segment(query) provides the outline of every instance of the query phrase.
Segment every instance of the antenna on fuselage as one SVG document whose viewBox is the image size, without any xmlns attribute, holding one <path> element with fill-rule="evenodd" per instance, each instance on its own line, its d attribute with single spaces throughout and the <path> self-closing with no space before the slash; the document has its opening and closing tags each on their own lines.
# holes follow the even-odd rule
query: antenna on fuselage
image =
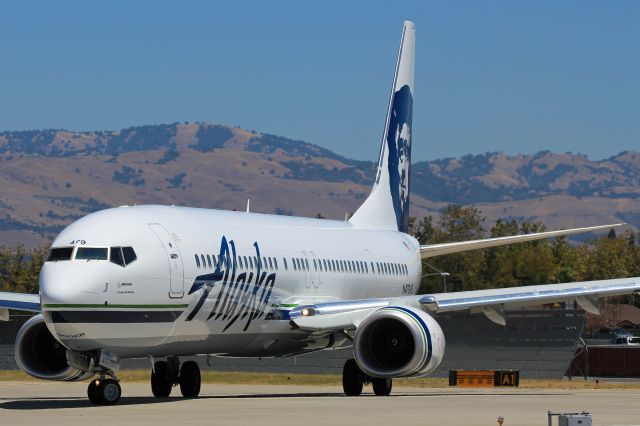
<svg viewBox="0 0 640 426">
<path fill-rule="evenodd" d="M 247 202 L 246 213 L 249 213 L 250 211 L 250 199 L 248 199 Z"/>
</svg>

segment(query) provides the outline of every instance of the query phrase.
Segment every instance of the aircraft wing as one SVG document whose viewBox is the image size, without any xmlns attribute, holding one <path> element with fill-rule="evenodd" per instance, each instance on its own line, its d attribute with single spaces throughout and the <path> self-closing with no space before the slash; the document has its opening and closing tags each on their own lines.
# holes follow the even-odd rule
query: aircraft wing
<svg viewBox="0 0 640 426">
<path fill-rule="evenodd" d="M 5 311 L 9 309 L 33 312 L 41 312 L 40 297 L 36 294 L 0 292 L 0 319 L 4 318 L 2 311 Z"/>
<path fill-rule="evenodd" d="M 410 306 L 432 314 L 437 318 L 437 314 L 445 312 L 467 310 L 473 313 L 483 313 L 491 320 L 503 326 L 506 322 L 505 309 L 559 302 L 575 301 L 585 310 L 592 313 L 599 313 L 598 298 L 630 294 L 640 291 L 640 276 L 631 278 L 529 286 L 409 296 L 390 298 L 369 299 L 333 302 L 302 306 L 298 306 L 289 312 L 292 325 L 310 331 L 341 331 L 357 328 L 358 324 L 369 314 L 380 308 L 393 305 Z"/>
<path fill-rule="evenodd" d="M 425 245 L 421 246 L 420 251 L 422 259 L 448 254 L 467 251 L 477 249 L 492 247 L 556 237 L 602 230 L 625 225 L 623 222 L 617 224 L 605 225 L 561 230 L 501 237 L 459 242 L 437 244 Z"/>
</svg>

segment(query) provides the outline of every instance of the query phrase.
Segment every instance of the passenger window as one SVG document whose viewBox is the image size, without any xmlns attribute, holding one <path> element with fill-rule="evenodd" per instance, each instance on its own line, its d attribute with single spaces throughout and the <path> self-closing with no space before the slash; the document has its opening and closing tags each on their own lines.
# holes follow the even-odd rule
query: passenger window
<svg viewBox="0 0 640 426">
<path fill-rule="evenodd" d="M 254 267 L 253 260 L 251 256 L 248 257 L 249 261 L 250 267 L 252 270 Z"/>
<path fill-rule="evenodd" d="M 196 253 L 194 256 L 195 256 L 195 261 L 198 268 L 200 268 L 200 262 L 199 257 Z"/>
<path fill-rule="evenodd" d="M 283 262 L 285 270 L 288 271 L 288 265 L 286 260 L 287 259 L 283 257 Z"/>
<path fill-rule="evenodd" d="M 276 272 L 279 268 L 278 267 L 277 258 L 274 257 L 273 260 Z"/>
<path fill-rule="evenodd" d="M 108 250 L 109 249 L 105 248 L 79 247 L 77 251 L 75 259 L 78 260 L 107 260 L 108 256 Z"/>
<path fill-rule="evenodd" d="M 215 268 L 217 264 L 216 261 L 216 256 L 212 254 L 211 256 L 212 260 L 212 264 L 214 268 Z"/>
<path fill-rule="evenodd" d="M 240 256 L 238 256 L 238 259 L 239 267 L 241 270 L 244 269 L 243 264 L 242 257 Z"/>
<path fill-rule="evenodd" d="M 47 261 L 54 261 L 52 262 L 70 260 L 72 256 L 73 251 L 73 247 L 61 247 L 57 248 L 53 248 L 51 249 L 47 258 Z"/>
<path fill-rule="evenodd" d="M 201 257 L 201 261 L 203 268 L 206 268 L 207 267 L 206 262 L 205 256 L 202 254 L 199 256 Z"/>
<path fill-rule="evenodd" d="M 314 271 L 317 271 L 318 269 L 316 264 L 316 260 L 314 259 L 313 258 Z"/>
<path fill-rule="evenodd" d="M 208 255 L 206 257 L 207 259 L 207 263 L 209 268 L 212 268 L 211 258 L 210 255 Z"/>
<path fill-rule="evenodd" d="M 264 269 L 268 269 L 268 266 L 266 257 L 263 257 L 262 260 L 262 265 Z"/>
<path fill-rule="evenodd" d="M 269 265 L 269 269 L 272 270 L 273 270 L 273 266 L 272 259 L 270 256 L 268 259 Z"/>
<path fill-rule="evenodd" d="M 111 262 L 118 265 L 123 267 L 125 266 L 124 259 L 122 253 L 121 247 L 111 247 L 110 250 L 110 262 Z"/>
<path fill-rule="evenodd" d="M 304 259 L 305 267 L 306 265 L 306 270 L 308 271 L 310 270 L 308 260 L 306 259 Z"/>
</svg>

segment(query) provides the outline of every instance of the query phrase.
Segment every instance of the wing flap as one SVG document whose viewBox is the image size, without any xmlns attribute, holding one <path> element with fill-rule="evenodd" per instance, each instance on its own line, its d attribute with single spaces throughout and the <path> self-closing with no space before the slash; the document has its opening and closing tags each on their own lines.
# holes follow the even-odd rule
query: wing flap
<svg viewBox="0 0 640 426">
<path fill-rule="evenodd" d="M 437 244 L 427 245 L 421 246 L 420 251 L 422 259 L 448 254 L 484 248 L 494 247 L 549 238 L 589 232 L 599 231 L 625 225 L 624 223 L 615 224 L 553 231 L 520 235 L 492 238 L 478 240 Z"/>
<path fill-rule="evenodd" d="M 581 306 L 594 305 L 593 298 L 623 295 L 630 294 L 640 290 L 640 277 L 632 278 L 569 283 L 563 284 L 553 284 L 460 292 L 435 294 L 420 296 L 419 302 L 429 310 L 436 313 L 441 312 L 496 306 L 511 308 L 577 300 Z"/>
</svg>

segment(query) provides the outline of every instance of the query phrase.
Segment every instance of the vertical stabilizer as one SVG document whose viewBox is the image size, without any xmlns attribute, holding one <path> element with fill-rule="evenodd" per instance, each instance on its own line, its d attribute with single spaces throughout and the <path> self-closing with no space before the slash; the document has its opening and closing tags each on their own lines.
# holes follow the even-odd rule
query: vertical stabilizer
<svg viewBox="0 0 640 426">
<path fill-rule="evenodd" d="M 350 221 L 355 225 L 397 230 L 408 233 L 409 211 L 409 176 L 411 157 L 411 139 L 414 81 L 415 24 L 405 20 L 398 56 L 381 147 L 377 173 L 372 191 L 361 207 L 356 211 Z"/>
</svg>

